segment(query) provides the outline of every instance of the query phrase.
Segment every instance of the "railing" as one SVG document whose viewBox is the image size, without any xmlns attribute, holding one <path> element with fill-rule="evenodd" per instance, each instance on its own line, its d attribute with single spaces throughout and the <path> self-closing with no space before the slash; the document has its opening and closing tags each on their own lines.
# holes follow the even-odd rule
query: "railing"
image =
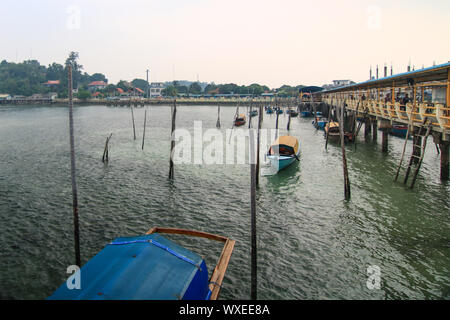
<svg viewBox="0 0 450 320">
<path fill-rule="evenodd" d="M 367 110 L 367 114 L 381 118 L 399 122 L 407 123 L 411 122 L 416 125 L 421 124 L 426 117 L 435 128 L 433 129 L 439 128 L 444 131 L 450 130 L 450 108 L 440 103 L 419 102 L 402 104 L 398 102 L 393 103 L 389 102 L 379 101 L 371 99 L 363 100 L 353 100 L 338 98 L 323 98 L 324 102 L 331 105 L 335 104 L 340 105 L 346 102 L 346 108 L 355 111 L 357 110 L 362 113 Z"/>
</svg>

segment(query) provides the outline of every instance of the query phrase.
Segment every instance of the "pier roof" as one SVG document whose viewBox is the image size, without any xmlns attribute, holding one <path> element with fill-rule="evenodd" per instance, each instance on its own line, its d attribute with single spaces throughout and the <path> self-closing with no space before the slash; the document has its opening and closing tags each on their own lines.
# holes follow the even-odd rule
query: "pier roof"
<svg viewBox="0 0 450 320">
<path fill-rule="evenodd" d="M 355 84 L 348 85 L 333 89 L 325 90 L 317 93 L 319 94 L 343 91 L 353 90 L 363 88 L 372 87 L 376 87 L 391 86 L 394 81 L 396 85 L 408 84 L 409 79 L 412 79 L 416 82 L 425 82 L 434 81 L 447 80 L 448 74 L 448 70 L 450 67 L 450 62 L 430 67 L 412 71 L 381 78 L 369 80 Z"/>
</svg>

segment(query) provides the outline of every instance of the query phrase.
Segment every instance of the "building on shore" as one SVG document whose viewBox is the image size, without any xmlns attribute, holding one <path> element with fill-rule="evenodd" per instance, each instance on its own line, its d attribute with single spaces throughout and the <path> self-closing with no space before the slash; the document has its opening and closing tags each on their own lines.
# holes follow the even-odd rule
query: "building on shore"
<svg viewBox="0 0 450 320">
<path fill-rule="evenodd" d="M 95 91 L 104 89 L 106 88 L 108 84 L 106 82 L 102 81 L 94 81 L 88 84 L 88 88 L 91 92 L 95 92 Z"/>
<path fill-rule="evenodd" d="M 53 89 L 57 88 L 60 84 L 60 80 L 48 80 L 47 82 L 43 83 L 43 86 L 49 88 Z"/>
<path fill-rule="evenodd" d="M 353 84 L 355 84 L 355 82 L 351 80 L 333 80 L 333 83 L 331 84 L 326 84 L 322 86 L 325 89 L 323 90 L 328 90 L 342 87 Z"/>
<path fill-rule="evenodd" d="M 0 94 L 0 102 L 2 101 L 6 101 L 11 100 L 11 96 L 8 94 Z"/>
<path fill-rule="evenodd" d="M 165 85 L 161 82 L 152 82 L 150 85 L 150 98 L 155 97 L 155 98 L 160 97 L 162 97 L 162 91 L 165 87 Z"/>
</svg>

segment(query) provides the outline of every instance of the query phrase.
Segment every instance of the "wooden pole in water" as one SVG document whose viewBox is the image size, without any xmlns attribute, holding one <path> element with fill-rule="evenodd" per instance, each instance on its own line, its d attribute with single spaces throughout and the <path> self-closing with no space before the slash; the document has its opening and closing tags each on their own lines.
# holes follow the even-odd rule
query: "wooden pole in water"
<svg viewBox="0 0 450 320">
<path fill-rule="evenodd" d="M 77 189 L 76 178 L 75 156 L 74 145 L 74 137 L 73 114 L 73 95 L 72 72 L 72 67 L 69 63 L 68 68 L 68 79 L 69 101 L 69 115 L 70 137 L 70 144 L 71 166 L 71 173 L 73 205 L 74 231 L 75 258 L 75 262 L 77 266 L 81 267 L 80 243 L 79 234 L 79 228 L 78 205 Z"/>
<path fill-rule="evenodd" d="M 144 126 L 143 131 L 142 146 L 142 150 L 144 150 L 145 135 L 146 125 L 146 118 L 147 110 L 145 110 L 144 117 Z"/>
<path fill-rule="evenodd" d="M 173 154 L 175 145 L 174 134 L 175 130 L 176 110 L 176 99 L 174 99 L 174 103 L 173 107 L 172 118 L 171 138 L 171 145 L 170 160 L 169 175 L 169 179 L 173 179 L 174 175 L 174 171 Z"/>
<path fill-rule="evenodd" d="M 130 105 L 132 117 L 133 132 L 134 134 L 134 140 L 136 140 L 135 124 L 134 117 L 133 107 L 134 106 Z"/>
<path fill-rule="evenodd" d="M 326 138 L 325 149 L 327 149 L 329 134 L 329 130 L 331 118 L 332 110 L 332 105 L 330 105 L 328 109 L 328 118 L 326 126 L 325 124 L 325 128 L 326 130 L 328 125 L 328 130 L 326 132 Z"/>
<path fill-rule="evenodd" d="M 254 158 L 254 130 L 252 127 L 249 131 L 250 147 L 250 165 L 251 187 L 251 299 L 256 301 L 257 297 L 257 247 L 256 224 L 256 168 Z"/>
<path fill-rule="evenodd" d="M 109 161 L 109 141 L 112 135 L 112 132 L 109 137 L 108 136 L 105 143 L 104 154 L 103 152 L 102 162 L 104 163 Z"/>
<path fill-rule="evenodd" d="M 258 187 L 259 183 L 259 179 L 260 163 L 260 132 L 262 124 L 263 118 L 263 109 L 261 104 L 259 107 L 258 129 L 257 136 L 257 152 L 256 171 L 256 184 Z"/>
<path fill-rule="evenodd" d="M 221 127 L 220 120 L 220 105 L 218 105 L 218 116 L 216 124 L 216 128 L 220 128 Z"/>
<path fill-rule="evenodd" d="M 350 199 L 350 183 L 348 175 L 347 160 L 346 162 L 345 146 L 344 125 L 344 116 L 345 100 L 341 105 L 340 115 L 339 120 L 339 127 L 341 142 L 342 157 L 343 165 L 344 183 L 345 199 L 348 200 Z"/>
</svg>

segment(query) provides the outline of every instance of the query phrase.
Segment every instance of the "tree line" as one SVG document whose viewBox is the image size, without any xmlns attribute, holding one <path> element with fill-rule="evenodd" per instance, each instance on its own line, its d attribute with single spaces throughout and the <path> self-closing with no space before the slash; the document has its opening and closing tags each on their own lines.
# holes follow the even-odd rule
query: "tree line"
<svg viewBox="0 0 450 320">
<path fill-rule="evenodd" d="M 72 64 L 73 83 L 73 87 L 78 89 L 77 97 L 81 99 L 86 99 L 91 97 L 91 93 L 88 89 L 88 84 L 94 81 L 103 81 L 107 84 L 108 80 L 104 74 L 99 73 L 95 73 L 91 75 L 83 71 L 83 66 L 78 62 L 79 58 L 78 52 L 71 52 L 66 60 L 64 65 L 53 63 L 46 66 L 42 65 L 36 60 L 28 60 L 21 63 L 14 63 L 3 60 L 0 64 L 0 93 L 6 93 L 12 95 L 17 95 L 30 96 L 37 93 L 43 94 L 51 92 L 56 92 L 60 98 L 66 98 L 68 93 L 67 66 Z M 303 85 L 292 86 L 284 85 L 279 88 L 271 89 L 268 86 L 255 83 L 250 85 L 238 85 L 233 83 L 221 84 L 210 83 L 206 87 L 202 88 L 198 82 L 192 82 L 189 86 L 185 85 L 181 85 L 178 81 L 174 81 L 162 91 L 162 96 L 174 96 L 181 95 L 185 96 L 196 95 L 207 95 L 228 94 L 251 95 L 257 96 L 266 93 L 276 93 L 276 95 L 282 97 L 297 96 L 300 90 L 312 88 L 312 92 L 323 89 L 319 87 L 306 87 Z M 121 89 L 125 92 L 131 91 L 138 88 L 147 93 L 147 81 L 142 79 L 134 79 L 131 83 L 121 79 L 117 84 L 108 84 L 107 87 L 99 91 L 102 96 L 112 95 L 117 93 L 117 88 Z M 48 87 L 42 85 L 48 81 L 54 81 L 59 79 L 59 85 Z"/>
</svg>

